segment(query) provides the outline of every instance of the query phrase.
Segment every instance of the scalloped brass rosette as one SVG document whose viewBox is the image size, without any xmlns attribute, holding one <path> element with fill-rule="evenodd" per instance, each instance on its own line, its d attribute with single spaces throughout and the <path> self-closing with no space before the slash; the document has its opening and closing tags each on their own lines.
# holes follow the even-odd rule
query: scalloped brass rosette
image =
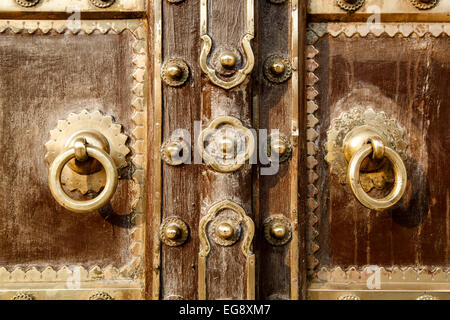
<svg viewBox="0 0 450 320">
<path fill-rule="evenodd" d="M 15 0 L 17 4 L 19 4 L 21 6 L 26 7 L 30 7 L 34 6 L 39 3 L 40 0 Z"/>
<path fill-rule="evenodd" d="M 95 6 L 99 8 L 105 8 L 109 7 L 114 4 L 115 0 L 90 0 L 91 3 Z"/>
<path fill-rule="evenodd" d="M 112 296 L 105 292 L 97 292 L 93 294 L 89 297 L 89 300 L 114 300 L 114 298 Z"/>
<path fill-rule="evenodd" d="M 410 0 L 411 3 L 417 8 L 421 10 L 427 10 L 431 9 L 435 7 L 439 1 L 440 0 Z"/>
<path fill-rule="evenodd" d="M 362 7 L 365 1 L 366 0 L 337 0 L 336 2 L 338 6 L 344 10 L 349 12 L 353 12 L 357 10 Z"/>
<path fill-rule="evenodd" d="M 71 113 L 66 120 L 59 120 L 56 129 L 50 131 L 50 140 L 45 144 L 47 151 L 44 159 L 49 167 L 58 156 L 68 148 L 75 143 L 76 138 L 82 136 L 86 138 L 87 145 L 102 149 L 107 152 L 114 162 L 115 166 L 119 169 L 129 166 L 126 157 L 130 151 L 126 144 L 128 137 L 122 133 L 122 125 L 114 123 L 112 116 L 104 116 L 98 111 L 90 112 L 83 110 L 80 114 Z M 106 173 L 104 169 L 96 159 L 90 158 L 85 161 L 81 162 L 74 159 L 70 160 L 62 170 L 61 177 L 61 182 L 69 191 L 73 191 L 77 190 L 83 194 L 90 192 L 99 192 L 106 182 Z"/>
<path fill-rule="evenodd" d="M 236 118 L 229 116 L 215 118 L 201 133 L 198 138 L 198 146 L 199 152 L 206 164 L 213 168 L 215 171 L 226 173 L 235 171 L 242 167 L 249 159 L 253 154 L 255 150 L 255 141 L 252 131 L 243 126 L 241 121 Z"/>
</svg>

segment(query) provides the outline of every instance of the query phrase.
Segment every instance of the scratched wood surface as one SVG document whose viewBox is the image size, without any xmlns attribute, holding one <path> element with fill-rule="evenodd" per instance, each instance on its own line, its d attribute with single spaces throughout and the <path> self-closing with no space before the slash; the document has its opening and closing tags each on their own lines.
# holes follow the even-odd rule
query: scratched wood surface
<svg viewBox="0 0 450 320">
<path fill-rule="evenodd" d="M 49 131 L 56 127 L 59 119 L 66 119 L 70 112 L 78 113 L 84 109 L 91 111 L 99 110 L 114 117 L 123 126 L 125 134 L 130 135 L 133 128 L 131 121 L 132 37 L 128 31 L 120 35 L 113 34 L 103 35 L 97 33 L 90 35 L 55 34 L 43 35 L 39 31 L 35 34 L 12 34 L 8 32 L 0 34 L 0 146 L 3 151 L 0 160 L 0 256 L 0 265 L 10 269 L 16 266 L 28 267 L 35 266 L 41 270 L 48 265 L 59 267 L 63 265 L 106 266 L 110 264 L 119 267 L 125 265 L 129 260 L 131 216 L 129 180 L 132 172 L 131 167 L 123 172 L 117 191 L 112 200 L 111 205 L 91 214 L 76 214 L 63 209 L 51 196 L 48 186 L 48 171 L 44 158 L 46 151 L 44 145 L 50 138 Z"/>
<path fill-rule="evenodd" d="M 382 36 L 378 38 L 369 35 L 365 38 L 325 37 L 315 45 L 320 52 L 316 60 L 320 66 L 317 74 L 320 79 L 318 90 L 320 128 L 318 164 L 319 209 L 320 225 L 319 229 L 320 249 L 317 255 L 322 266 L 363 266 L 369 264 L 383 266 L 437 266 L 448 267 L 450 263 L 450 236 L 449 175 L 450 130 L 448 124 L 450 120 L 450 104 L 448 100 L 450 84 L 450 54 L 448 50 L 448 36 L 435 37 L 430 36 L 405 38 Z M 408 144 L 406 167 L 408 176 L 408 185 L 404 196 L 398 208 L 384 212 L 371 211 L 359 204 L 347 185 L 343 186 L 334 175 L 330 175 L 328 165 L 324 159 L 325 155 L 326 132 L 332 119 L 344 112 L 337 102 L 345 97 L 351 97 L 354 101 L 390 99 L 393 103 L 372 105 L 376 111 L 385 111 L 389 118 L 396 118 L 405 131 Z"/>
</svg>

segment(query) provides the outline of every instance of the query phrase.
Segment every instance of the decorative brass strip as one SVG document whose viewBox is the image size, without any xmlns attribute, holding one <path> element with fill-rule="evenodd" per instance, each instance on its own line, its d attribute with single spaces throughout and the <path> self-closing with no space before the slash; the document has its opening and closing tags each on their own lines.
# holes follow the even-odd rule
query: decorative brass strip
<svg viewBox="0 0 450 320">
<path fill-rule="evenodd" d="M 76 0 L 36 0 L 32 1 L 22 0 L 2 0 L 0 3 L 0 12 L 61 12 L 66 13 L 70 8 L 79 12 L 141 12 L 145 12 L 146 6 L 146 0 Z"/>
<path fill-rule="evenodd" d="M 206 266 L 207 262 L 207 258 L 211 250 L 210 242 L 209 242 L 207 234 L 207 226 L 216 216 L 219 212 L 225 209 L 230 209 L 240 215 L 246 225 L 247 228 L 245 236 L 243 240 L 241 249 L 243 254 L 247 259 L 246 261 L 247 285 L 247 299 L 251 300 L 255 298 L 255 256 L 251 250 L 252 241 L 254 236 L 255 228 L 253 220 L 247 215 L 242 207 L 235 203 L 229 200 L 225 200 L 211 206 L 205 216 L 202 217 L 199 224 L 199 235 L 200 243 L 198 281 L 198 300 L 207 300 L 207 286 L 206 282 L 207 272 Z"/>
<path fill-rule="evenodd" d="M 153 133 L 152 167 L 153 189 L 152 187 L 153 201 L 152 219 L 153 235 L 153 250 L 152 254 L 153 258 L 152 295 L 152 300 L 159 300 L 161 283 L 160 273 L 161 265 L 161 242 L 158 231 L 160 227 L 162 216 L 162 168 L 160 148 L 162 141 L 162 80 L 160 76 L 162 67 L 162 0 L 153 0 L 154 10 L 154 47 L 153 94 L 153 125 L 152 129 Z"/>
<path fill-rule="evenodd" d="M 64 266 L 58 269 L 45 265 L 41 270 L 34 267 L 27 270 L 19 267 L 10 271 L 0 266 L 0 282 L 2 289 L 16 290 L 15 288 L 29 288 L 33 286 L 45 291 L 50 281 L 56 290 L 56 283 L 63 285 L 62 289 L 66 289 L 67 279 L 77 279 L 82 287 L 87 283 L 97 280 L 107 280 L 118 286 L 125 287 L 118 282 L 124 280 L 127 287 L 137 283 L 141 286 L 141 279 L 143 275 L 143 250 L 142 246 L 144 233 L 143 222 L 145 202 L 144 198 L 145 190 L 145 151 L 141 146 L 146 144 L 146 110 L 145 87 L 146 61 L 147 57 L 146 50 L 146 32 L 140 20 L 120 20 L 116 21 L 104 20 L 81 20 L 79 25 L 69 27 L 66 20 L 0 20 L 0 35 L 8 30 L 16 34 L 23 32 L 32 34 L 39 31 L 48 36 L 51 30 L 60 34 L 68 33 L 77 34 L 81 31 L 87 34 L 92 34 L 95 30 L 103 34 L 109 32 L 119 34 L 127 30 L 133 35 L 133 60 L 134 72 L 130 76 L 133 80 L 131 108 L 135 111 L 132 120 L 136 127 L 132 130 L 131 148 L 135 151 L 131 159 L 136 169 L 132 177 L 131 195 L 130 203 L 134 210 L 133 227 L 130 231 L 130 251 L 132 255 L 131 261 L 124 266 L 119 267 L 110 265 L 106 267 L 94 266 Z M 100 282 L 97 287 L 104 286 L 105 282 Z M 63 292 L 56 295 L 67 297 Z M 0 300 L 4 296 L 0 293 Z"/>
<path fill-rule="evenodd" d="M 208 0 L 201 0 L 200 19 L 200 28 L 201 38 L 203 41 L 203 45 L 200 58 L 200 65 L 204 73 L 206 73 L 212 82 L 218 86 L 226 89 L 230 89 L 237 86 L 243 82 L 247 76 L 253 69 L 255 61 L 253 51 L 250 42 L 254 37 L 254 0 L 246 0 L 246 32 L 242 39 L 242 44 L 246 57 L 246 63 L 243 69 L 237 71 L 236 74 L 231 81 L 224 81 L 218 77 L 215 69 L 209 66 L 208 61 L 208 57 L 211 51 L 213 41 L 208 34 Z"/>
<path fill-rule="evenodd" d="M 299 0 L 291 0 L 290 6 L 291 18 L 291 37 L 290 50 L 292 59 L 291 94 L 291 117 L 292 125 L 291 132 L 292 158 L 296 161 L 292 161 L 289 169 L 290 185 L 290 217 L 292 228 L 292 237 L 290 245 L 290 298 L 293 300 L 299 300 L 299 237 L 298 214 L 298 161 L 295 160 L 299 158 L 299 99 L 299 76 L 298 72 L 299 52 L 299 45 L 298 41 L 299 35 Z"/>
</svg>

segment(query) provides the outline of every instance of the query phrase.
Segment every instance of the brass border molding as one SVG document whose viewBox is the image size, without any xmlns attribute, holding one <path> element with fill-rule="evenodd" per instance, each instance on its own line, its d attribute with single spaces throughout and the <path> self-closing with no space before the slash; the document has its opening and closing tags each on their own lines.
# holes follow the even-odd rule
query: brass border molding
<svg viewBox="0 0 450 320">
<path fill-rule="evenodd" d="M 357 10 L 363 6 L 365 1 L 366 0 L 354 0 L 353 3 L 351 3 L 346 0 L 336 0 L 337 5 L 342 9 L 349 12 L 353 12 Z"/>
<path fill-rule="evenodd" d="M 247 300 L 251 300 L 255 299 L 255 256 L 251 249 L 253 239 L 255 230 L 255 226 L 253 220 L 249 217 L 241 206 L 229 200 L 224 200 L 211 206 L 206 214 L 201 219 L 199 223 L 199 229 L 200 249 L 199 253 L 198 282 L 198 300 L 207 300 L 207 287 L 206 283 L 207 271 L 207 258 L 211 250 L 211 246 L 209 240 L 208 241 L 207 228 L 208 224 L 213 221 L 218 214 L 223 210 L 229 209 L 239 215 L 246 227 L 246 232 L 243 240 L 241 249 L 242 253 L 246 259 L 247 287 Z"/>
<path fill-rule="evenodd" d="M 40 0 L 15 0 L 16 3 L 23 7 L 30 7 L 34 6 L 38 4 Z"/>
<path fill-rule="evenodd" d="M 205 163 L 218 172 L 227 173 L 235 171 L 241 168 L 249 159 L 255 151 L 255 140 L 252 131 L 245 127 L 239 119 L 231 116 L 223 116 L 214 119 L 210 123 L 200 134 L 197 141 L 198 151 Z M 222 133 L 220 126 L 229 125 L 233 129 Z M 223 160 L 223 154 L 232 154 L 230 159 Z M 220 140 L 217 142 L 217 135 L 221 134 Z M 207 137 L 213 137 L 211 140 L 206 140 Z M 240 141 L 235 140 L 237 134 Z M 244 147 L 243 151 L 237 146 Z M 208 148 L 204 147 L 208 141 Z M 224 148 L 226 152 L 219 149 Z"/>
<path fill-rule="evenodd" d="M 102 291 L 103 292 L 97 292 L 89 296 L 88 300 L 115 300 L 111 295 L 107 293 Z"/>
<path fill-rule="evenodd" d="M 292 65 L 288 57 L 280 54 L 273 54 L 266 58 L 264 65 L 264 74 L 267 80 L 273 83 L 278 84 L 282 83 L 286 81 L 291 78 L 292 74 Z"/>
<path fill-rule="evenodd" d="M 99 8 L 106 8 L 112 6 L 115 2 L 115 0 L 90 0 L 91 3 L 95 6 Z"/>
<path fill-rule="evenodd" d="M 438 4 L 439 0 L 431 0 L 427 1 L 421 0 L 410 0 L 411 3 L 417 8 L 421 10 L 428 10 L 433 8 Z"/>
<path fill-rule="evenodd" d="M 129 75 L 132 79 L 129 107 L 133 112 L 132 121 L 130 146 L 133 150 L 133 154 L 129 158 L 134 167 L 133 173 L 129 182 L 130 196 L 130 205 L 133 211 L 132 224 L 130 231 L 129 259 L 123 265 L 111 265 L 102 267 L 97 265 L 90 265 L 84 266 L 78 265 L 55 267 L 48 265 L 41 265 L 29 268 L 16 267 L 10 270 L 0 266 L 0 285 L 9 289 L 0 292 L 0 298 L 9 297 L 12 292 L 16 293 L 25 290 L 40 298 L 59 299 L 86 299 L 88 295 L 84 286 L 88 285 L 97 288 L 110 287 L 116 297 L 126 297 L 134 299 L 142 299 L 142 291 L 140 282 L 143 274 L 143 253 L 145 196 L 146 159 L 145 148 L 147 137 L 145 129 L 147 125 L 147 101 L 145 96 L 147 55 L 146 51 L 147 31 L 142 21 L 134 19 L 122 20 L 83 20 L 73 28 L 69 28 L 66 20 L 0 20 L 0 37 L 6 31 L 16 34 L 30 33 L 30 41 L 36 31 L 49 37 L 55 34 L 64 34 L 87 37 L 96 31 L 101 34 L 119 35 L 124 32 L 129 32 L 132 51 L 132 69 Z M 67 280 L 78 276 L 82 287 L 74 291 L 67 290 Z M 53 282 L 52 289 L 47 288 L 49 282 Z M 30 282 L 36 289 L 30 290 Z M 42 5 L 46 4 L 45 0 Z"/>
<path fill-rule="evenodd" d="M 161 223 L 159 231 L 160 240 L 165 244 L 172 247 L 180 246 L 184 244 L 187 240 L 189 236 L 189 228 L 187 224 L 181 219 L 177 217 L 168 217 Z"/>
<path fill-rule="evenodd" d="M 267 218 L 264 222 L 264 234 L 265 238 L 271 245 L 276 246 L 282 246 L 286 244 L 291 241 L 292 235 L 292 227 L 289 219 L 282 215 L 272 216 Z"/>
<path fill-rule="evenodd" d="M 164 82 L 168 85 L 174 87 L 179 87 L 185 84 L 189 77 L 190 73 L 189 67 L 185 61 L 179 58 L 172 58 L 163 63 L 161 72 L 161 76 Z"/>
<path fill-rule="evenodd" d="M 254 36 L 254 0 L 246 0 L 246 32 L 242 39 L 242 47 L 246 56 L 246 62 L 244 67 L 236 71 L 232 79 L 233 80 L 226 81 L 218 77 L 216 70 L 209 65 L 208 61 L 208 57 L 211 52 L 213 41 L 208 34 L 208 0 L 201 0 L 200 19 L 201 30 L 200 28 L 201 39 L 203 40 L 203 45 L 200 57 L 200 65 L 203 72 L 207 74 L 210 80 L 216 85 L 227 90 L 237 86 L 244 82 L 246 76 L 252 72 L 255 62 L 253 51 L 250 43 Z"/>
</svg>

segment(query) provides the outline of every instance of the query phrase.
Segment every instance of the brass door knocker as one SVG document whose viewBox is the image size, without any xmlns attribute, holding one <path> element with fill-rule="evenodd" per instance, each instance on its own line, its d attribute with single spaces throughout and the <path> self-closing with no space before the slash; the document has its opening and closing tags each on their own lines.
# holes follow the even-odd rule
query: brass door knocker
<svg viewBox="0 0 450 320">
<path fill-rule="evenodd" d="M 377 113 L 369 108 L 365 110 L 355 109 L 342 115 L 333 121 L 331 128 L 328 132 L 327 153 L 326 159 L 331 168 L 331 172 L 339 176 L 341 184 L 348 183 L 352 191 L 359 202 L 368 208 L 375 210 L 385 210 L 394 206 L 402 197 L 406 189 L 407 179 L 407 174 L 404 162 L 407 144 L 403 139 L 403 131 L 394 119 L 388 119 L 384 112 Z M 393 187 L 387 196 L 380 198 L 373 198 L 367 193 L 375 187 L 383 188 L 389 183 L 393 183 Z M 393 177 L 388 173 L 393 172 Z"/>
<path fill-rule="evenodd" d="M 68 210 L 79 213 L 86 213 L 94 211 L 106 205 L 114 195 L 118 182 L 118 169 L 127 166 L 126 156 L 130 150 L 124 145 L 128 137 L 121 133 L 121 126 L 113 122 L 111 117 L 102 115 L 97 111 L 92 114 L 85 110 L 78 114 L 70 114 L 67 120 L 59 121 L 57 129 L 51 131 L 51 139 L 46 144 L 47 151 L 46 160 L 49 170 L 48 182 L 51 193 L 57 202 Z M 63 184 L 71 191 L 77 190 L 84 194 L 90 191 L 97 192 L 101 191 L 99 195 L 93 199 L 85 201 L 77 200 L 69 196 L 63 188 Z"/>
</svg>

